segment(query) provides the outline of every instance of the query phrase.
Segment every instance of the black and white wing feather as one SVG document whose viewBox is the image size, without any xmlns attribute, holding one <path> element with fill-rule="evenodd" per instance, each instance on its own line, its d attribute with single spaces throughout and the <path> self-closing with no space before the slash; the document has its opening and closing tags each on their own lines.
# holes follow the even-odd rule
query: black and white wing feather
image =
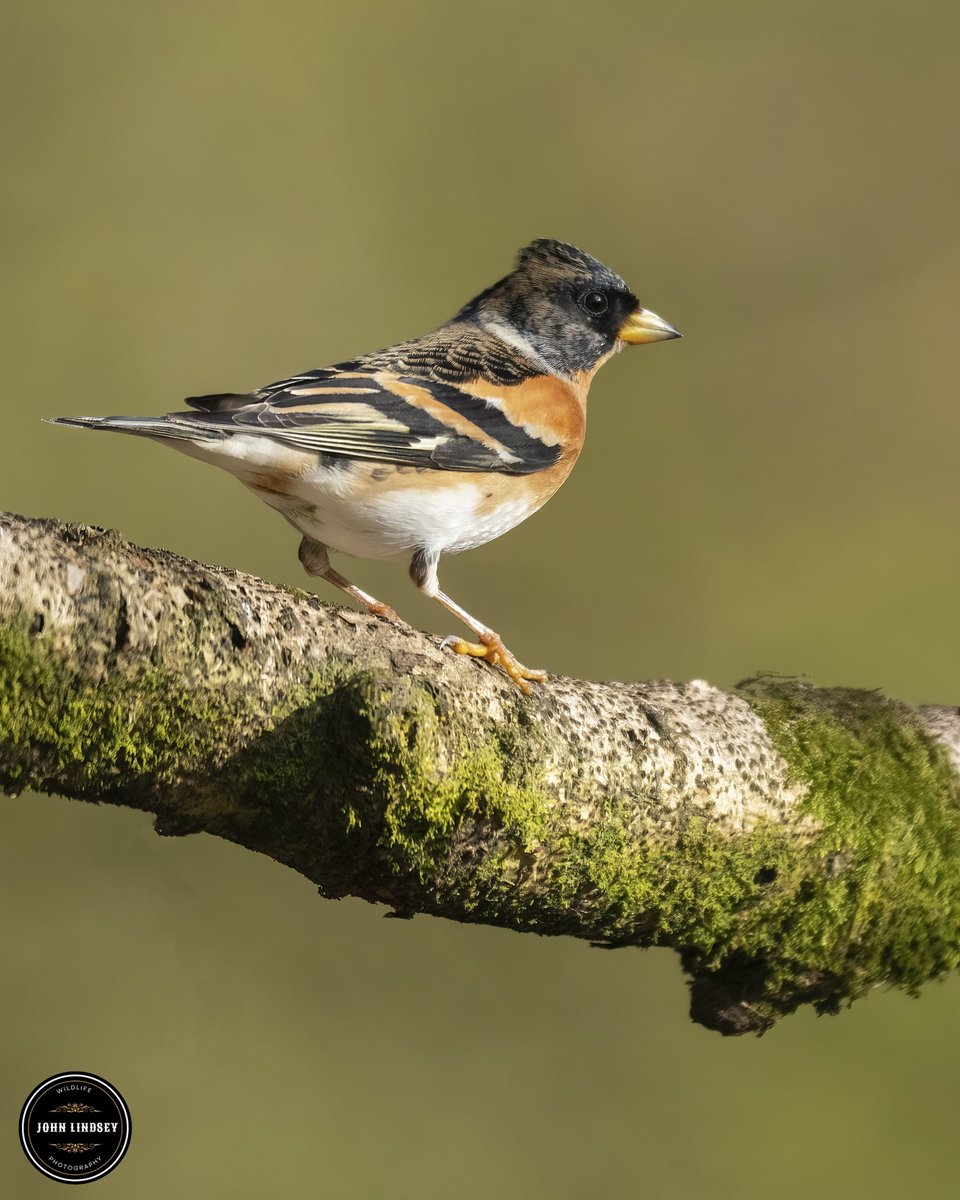
<svg viewBox="0 0 960 1200">
<path fill-rule="evenodd" d="M 287 445 L 318 454 L 452 471 L 530 474 L 555 465 L 561 451 L 511 421 L 493 393 L 499 388 L 472 387 L 367 367 L 365 363 L 351 362 L 287 378 L 246 395 L 225 394 L 187 399 L 200 412 L 172 414 L 167 420 L 187 429 L 228 436 L 232 433 L 263 434 Z"/>
</svg>

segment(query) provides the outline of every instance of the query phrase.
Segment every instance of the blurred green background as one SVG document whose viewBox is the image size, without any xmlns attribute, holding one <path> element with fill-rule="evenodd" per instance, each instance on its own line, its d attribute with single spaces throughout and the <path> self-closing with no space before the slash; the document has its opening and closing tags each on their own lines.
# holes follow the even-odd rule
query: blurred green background
<svg viewBox="0 0 960 1200">
<path fill-rule="evenodd" d="M 506 270 L 517 247 L 537 235 L 573 240 L 614 267 L 686 340 L 620 355 L 594 383 L 587 448 L 570 482 L 543 512 L 504 539 L 445 565 L 446 590 L 500 631 L 525 662 L 591 678 L 702 677 L 722 687 L 757 669 L 807 673 L 818 682 L 879 687 L 908 701 L 959 702 L 958 379 L 960 12 L 955 3 L 485 3 L 131 3 L 37 0 L 6 9 L 2 42 L 4 391 L 0 507 L 119 528 L 131 539 L 302 586 L 294 531 L 226 476 L 148 443 L 45 427 L 42 415 L 168 411 L 186 394 L 248 388 L 429 329 Z M 958 981 L 928 988 L 919 1001 L 882 991 L 836 1019 L 790 1018 L 763 1040 L 726 1041 L 688 1023 L 683 977 L 669 952 L 618 952 L 423 919 L 400 923 L 357 901 L 325 903 L 293 872 L 209 837 L 159 840 L 145 815 L 24 796 L 0 804 L 4 981 L 0 1109 L 0 1191 L 20 1198 L 53 1194 L 22 1157 L 14 1127 L 21 1102 L 40 1079 L 67 1068 L 103 1073 L 131 1103 L 134 1133 L 129 1157 L 96 1191 L 118 1197 L 674 1197 L 940 1196 L 955 1187 L 960 1061 Z M 458 633 L 441 609 L 418 599 L 400 567 L 354 564 L 354 578 L 426 629 Z"/>
</svg>

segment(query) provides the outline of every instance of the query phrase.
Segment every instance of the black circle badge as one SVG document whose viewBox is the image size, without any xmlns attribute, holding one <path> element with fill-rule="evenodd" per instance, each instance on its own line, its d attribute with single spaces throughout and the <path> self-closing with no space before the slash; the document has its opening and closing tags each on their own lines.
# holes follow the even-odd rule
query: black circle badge
<svg viewBox="0 0 960 1200">
<path fill-rule="evenodd" d="M 117 1166 L 127 1151 L 131 1134 L 130 1113 L 121 1095 L 110 1083 L 94 1075 L 72 1071 L 49 1078 L 35 1088 L 24 1104 L 20 1119 L 20 1140 L 27 1157 L 36 1168 L 51 1179 L 69 1183 L 82 1183 L 101 1178 Z"/>
</svg>

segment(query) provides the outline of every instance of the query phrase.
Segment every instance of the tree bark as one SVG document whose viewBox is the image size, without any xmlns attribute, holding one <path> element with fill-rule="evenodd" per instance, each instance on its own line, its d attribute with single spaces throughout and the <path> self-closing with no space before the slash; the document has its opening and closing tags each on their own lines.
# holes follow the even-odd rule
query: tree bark
<svg viewBox="0 0 960 1200">
<path fill-rule="evenodd" d="M 726 693 L 701 682 L 593 683 L 554 677 L 527 699 L 495 670 L 441 650 L 437 639 L 239 573 L 131 545 L 112 532 L 0 514 L 0 788 L 13 793 L 27 788 L 150 811 L 165 835 L 207 831 L 272 857 L 309 877 L 325 896 L 357 895 L 408 916 L 421 912 L 537 933 L 574 935 L 608 947 L 664 945 L 677 949 L 690 980 L 693 1019 L 727 1034 L 764 1030 L 804 1002 L 831 1012 L 883 982 L 916 989 L 960 964 L 960 709 L 935 705 L 912 709 L 874 693 L 761 676 Z"/>
</svg>

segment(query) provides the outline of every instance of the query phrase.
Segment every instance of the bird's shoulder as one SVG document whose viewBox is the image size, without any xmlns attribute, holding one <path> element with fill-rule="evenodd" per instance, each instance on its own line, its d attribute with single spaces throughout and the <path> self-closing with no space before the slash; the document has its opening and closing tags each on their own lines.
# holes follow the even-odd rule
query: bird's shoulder
<svg viewBox="0 0 960 1200">
<path fill-rule="evenodd" d="M 370 371 L 385 370 L 441 383 L 462 384 L 477 380 L 501 386 L 514 386 L 541 373 L 541 368 L 524 356 L 522 352 L 494 334 L 473 323 L 453 321 L 431 333 L 362 356 L 349 364 Z"/>
</svg>

